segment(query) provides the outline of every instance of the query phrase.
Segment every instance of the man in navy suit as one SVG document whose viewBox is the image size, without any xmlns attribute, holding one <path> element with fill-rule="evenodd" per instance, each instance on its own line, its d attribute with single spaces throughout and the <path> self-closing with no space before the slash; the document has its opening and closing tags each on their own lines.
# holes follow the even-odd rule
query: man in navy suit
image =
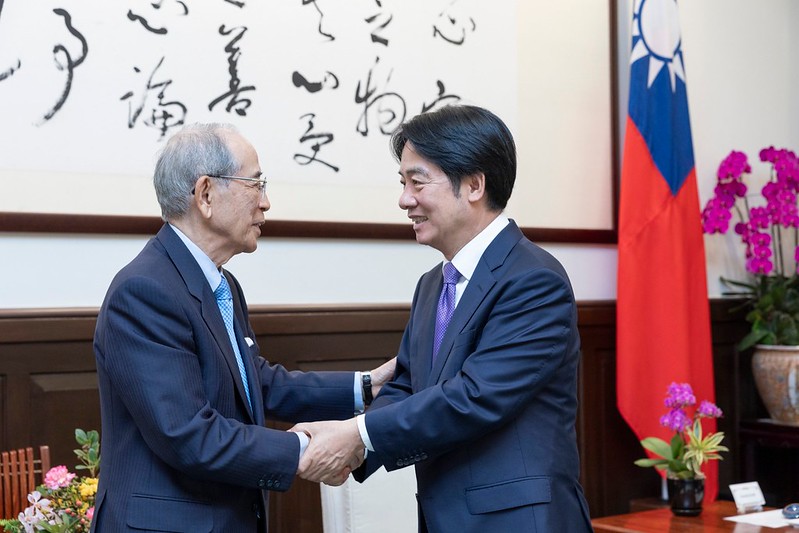
<svg viewBox="0 0 799 533">
<path fill-rule="evenodd" d="M 436 533 L 541 532 L 591 532 L 589 512 L 578 477 L 580 472 L 575 432 L 579 351 L 576 307 L 568 276 L 556 259 L 524 237 L 515 223 L 502 215 L 516 178 L 516 145 L 506 125 L 490 111 L 472 106 L 456 106 L 417 116 L 393 134 L 392 145 L 403 189 L 398 203 L 412 221 L 417 241 L 440 250 L 446 260 L 421 277 L 413 298 L 410 318 L 400 345 L 395 376 L 382 390 L 367 413 L 348 421 L 298 425 L 313 438 L 304 460 L 311 461 L 314 455 L 367 447 L 366 464 L 354 473 L 360 481 L 382 465 L 391 470 L 415 464 L 420 531 Z M 452 296 L 456 304 L 447 327 L 440 323 L 437 309 Z M 454 267 L 452 295 L 447 297 L 444 276 Z"/>
<path fill-rule="evenodd" d="M 186 127 L 169 140 L 158 159 L 153 180 L 165 225 L 132 262 L 115 276 L 99 313 L 94 340 L 102 414 L 102 464 L 92 530 L 97 532 L 160 531 L 195 533 L 212 532 L 242 533 L 266 530 L 267 490 L 287 491 L 295 475 L 339 485 L 362 459 L 360 451 L 340 456 L 321 473 L 306 472 L 310 461 L 298 464 L 308 436 L 264 427 L 267 417 L 290 422 L 349 418 L 363 408 L 363 395 L 375 394 L 394 369 L 392 361 L 373 371 L 371 387 L 362 390 L 361 373 L 341 372 L 312 373 L 292 372 L 263 360 L 249 322 L 246 301 L 236 278 L 221 267 L 235 254 L 255 251 L 265 211 L 270 207 L 257 154 L 251 145 L 231 125 L 201 124 Z M 233 320 L 226 324 L 222 309 Z"/>
</svg>

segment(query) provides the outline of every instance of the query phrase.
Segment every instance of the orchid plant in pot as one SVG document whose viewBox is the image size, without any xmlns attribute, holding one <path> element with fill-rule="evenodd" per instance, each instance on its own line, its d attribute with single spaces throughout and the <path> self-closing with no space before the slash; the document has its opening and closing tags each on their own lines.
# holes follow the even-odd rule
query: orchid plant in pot
<svg viewBox="0 0 799 533">
<path fill-rule="evenodd" d="M 703 231 L 708 234 L 725 233 L 729 230 L 734 211 L 738 220 L 733 229 L 740 237 L 743 247 L 746 271 L 752 275 L 751 280 L 739 281 L 722 278 L 722 282 L 732 289 L 724 295 L 741 297 L 747 312 L 746 319 L 751 325 L 750 331 L 737 346 L 742 351 L 755 347 L 752 364 L 757 389 L 772 418 L 778 421 L 799 424 L 799 407 L 789 400 L 799 394 L 799 385 L 786 383 L 785 372 L 799 372 L 799 222 L 799 206 L 796 199 L 799 189 L 799 159 L 793 151 L 769 147 L 760 151 L 760 161 L 771 164 L 770 176 L 761 190 L 761 199 L 751 198 L 744 178 L 753 172 L 745 153 L 733 151 L 720 163 L 714 195 L 702 210 Z"/>
<path fill-rule="evenodd" d="M 658 437 L 648 437 L 640 441 L 643 447 L 658 457 L 637 459 L 634 464 L 643 467 L 653 467 L 666 473 L 672 511 L 677 515 L 695 516 L 701 513 L 705 476 L 700 467 L 709 461 L 722 459 L 720 453 L 729 449 L 721 444 L 724 437 L 724 432 L 703 433 L 702 419 L 722 417 L 722 412 L 715 404 L 703 400 L 696 409 L 696 398 L 689 383 L 672 383 L 668 389 L 664 404 L 670 410 L 660 418 L 660 424 L 674 431 L 672 439 L 668 443 Z M 689 409 L 693 410 L 692 416 L 688 416 Z"/>
<path fill-rule="evenodd" d="M 752 325 L 750 333 L 740 342 L 739 349 L 744 350 L 757 344 L 780 345 L 799 345 L 799 277 L 797 273 L 797 260 L 799 256 L 799 207 L 796 202 L 799 189 L 799 160 L 794 152 L 770 147 L 760 151 L 760 161 L 771 163 L 771 174 L 761 191 L 763 205 L 751 205 L 755 201 L 747 195 L 748 187 L 743 179 L 753 171 L 744 152 L 733 151 L 722 161 L 717 172 L 717 184 L 713 196 L 707 203 L 702 213 L 703 231 L 708 234 L 728 232 L 734 210 L 738 219 L 734 226 L 735 233 L 739 235 L 744 249 L 745 268 L 754 278 L 746 282 L 722 279 L 723 283 L 736 289 L 726 294 L 744 297 L 750 310 L 746 318 Z"/>
</svg>

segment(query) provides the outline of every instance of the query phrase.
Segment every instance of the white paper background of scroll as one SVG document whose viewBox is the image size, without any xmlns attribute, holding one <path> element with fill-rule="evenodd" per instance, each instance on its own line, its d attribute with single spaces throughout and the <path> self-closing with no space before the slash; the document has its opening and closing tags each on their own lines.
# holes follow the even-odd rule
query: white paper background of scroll
<svg viewBox="0 0 799 533">
<path fill-rule="evenodd" d="M 595 228 L 611 228 L 611 153 L 608 12 L 606 2 L 481 2 L 474 0 L 415 2 L 382 1 L 382 11 L 394 15 L 383 34 L 390 41 L 388 48 L 371 42 L 369 32 L 388 15 L 369 25 L 363 19 L 381 11 L 373 1 L 337 3 L 319 0 L 323 29 L 337 38 L 329 43 L 317 32 L 319 17 L 312 4 L 247 2 L 244 10 L 219 1 L 191 4 L 188 17 L 171 17 L 165 1 L 161 12 L 146 12 L 143 2 L 50 1 L 5 3 L 0 23 L 0 71 L 19 58 L 23 66 L 0 86 L 0 175 L 8 192 L 0 198 L 0 211 L 158 215 L 150 177 L 160 132 L 140 124 L 128 129 L 128 104 L 119 98 L 132 89 L 136 94 L 161 57 L 166 57 L 153 82 L 171 80 L 165 100 L 178 100 L 188 107 L 187 121 L 234 121 L 260 152 L 262 167 L 270 179 L 271 219 L 371 222 L 405 222 L 404 214 L 395 206 L 399 189 L 396 169 L 372 109 L 368 117 L 369 136 L 354 131 L 364 107 L 354 103 L 355 87 L 372 70 L 372 82 L 379 92 L 395 91 L 405 98 L 408 119 L 437 95 L 436 80 L 441 79 L 449 93 L 494 110 L 513 129 L 519 148 L 519 177 L 509 213 L 525 226 Z M 237 67 L 242 86 L 254 84 L 258 90 L 240 94 L 253 101 L 245 117 L 223 111 L 225 101 L 209 112 L 208 103 L 228 89 L 227 37 L 217 34 L 221 24 L 247 26 Z M 75 58 L 81 48 L 51 9 L 66 8 L 90 46 L 84 63 L 76 68 L 71 92 L 62 109 L 45 125 L 33 126 L 58 98 L 65 75 L 54 68 L 52 46 L 62 43 Z M 333 132 L 336 140 L 322 148 L 318 157 L 341 168 L 337 174 L 317 162 L 301 167 L 292 158 L 295 153 L 311 153 L 299 141 L 308 123 L 299 116 L 315 112 L 315 132 Z M 474 18 L 477 30 L 468 33 L 460 48 L 432 37 L 432 26 L 444 10 L 462 19 Z M 326 70 L 339 77 L 339 89 L 312 94 L 291 84 L 291 73 L 296 70 L 312 81 L 320 81 Z M 148 16 L 150 23 L 169 27 L 168 36 L 156 36 L 126 18 L 128 8 Z"/>
</svg>

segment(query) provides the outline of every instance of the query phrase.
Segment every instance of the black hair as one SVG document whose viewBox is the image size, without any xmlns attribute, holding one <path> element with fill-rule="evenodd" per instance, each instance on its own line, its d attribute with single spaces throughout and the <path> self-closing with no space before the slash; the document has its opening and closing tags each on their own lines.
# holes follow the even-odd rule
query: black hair
<svg viewBox="0 0 799 533">
<path fill-rule="evenodd" d="M 468 176 L 481 172 L 485 175 L 488 206 L 492 211 L 500 211 L 505 208 L 512 191 L 516 175 L 516 147 L 511 133 L 503 121 L 490 111 L 476 106 L 458 105 L 444 107 L 434 111 L 421 114 L 399 126 L 390 139 L 394 157 L 399 161 L 406 143 L 410 142 L 415 152 L 436 165 L 448 176 L 454 191 L 458 194 L 461 180 Z"/>
</svg>

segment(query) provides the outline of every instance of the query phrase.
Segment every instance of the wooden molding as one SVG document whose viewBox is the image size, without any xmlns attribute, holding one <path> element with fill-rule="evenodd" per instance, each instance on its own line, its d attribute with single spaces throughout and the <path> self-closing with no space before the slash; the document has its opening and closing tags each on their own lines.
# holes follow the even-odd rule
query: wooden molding
<svg viewBox="0 0 799 533">
<path fill-rule="evenodd" d="M 43 233 L 63 234 L 68 233 L 88 234 L 155 235 L 163 223 L 159 217 L 142 216 L 88 215 L 9 212 L 0 212 L 0 232 Z M 262 237 L 398 240 L 414 240 L 414 234 L 410 224 L 392 224 L 271 220 L 267 219 L 262 231 Z M 613 229 L 604 230 L 545 228 L 521 228 L 525 235 L 534 242 L 548 242 L 610 244 L 617 242 L 617 231 Z"/>
</svg>

